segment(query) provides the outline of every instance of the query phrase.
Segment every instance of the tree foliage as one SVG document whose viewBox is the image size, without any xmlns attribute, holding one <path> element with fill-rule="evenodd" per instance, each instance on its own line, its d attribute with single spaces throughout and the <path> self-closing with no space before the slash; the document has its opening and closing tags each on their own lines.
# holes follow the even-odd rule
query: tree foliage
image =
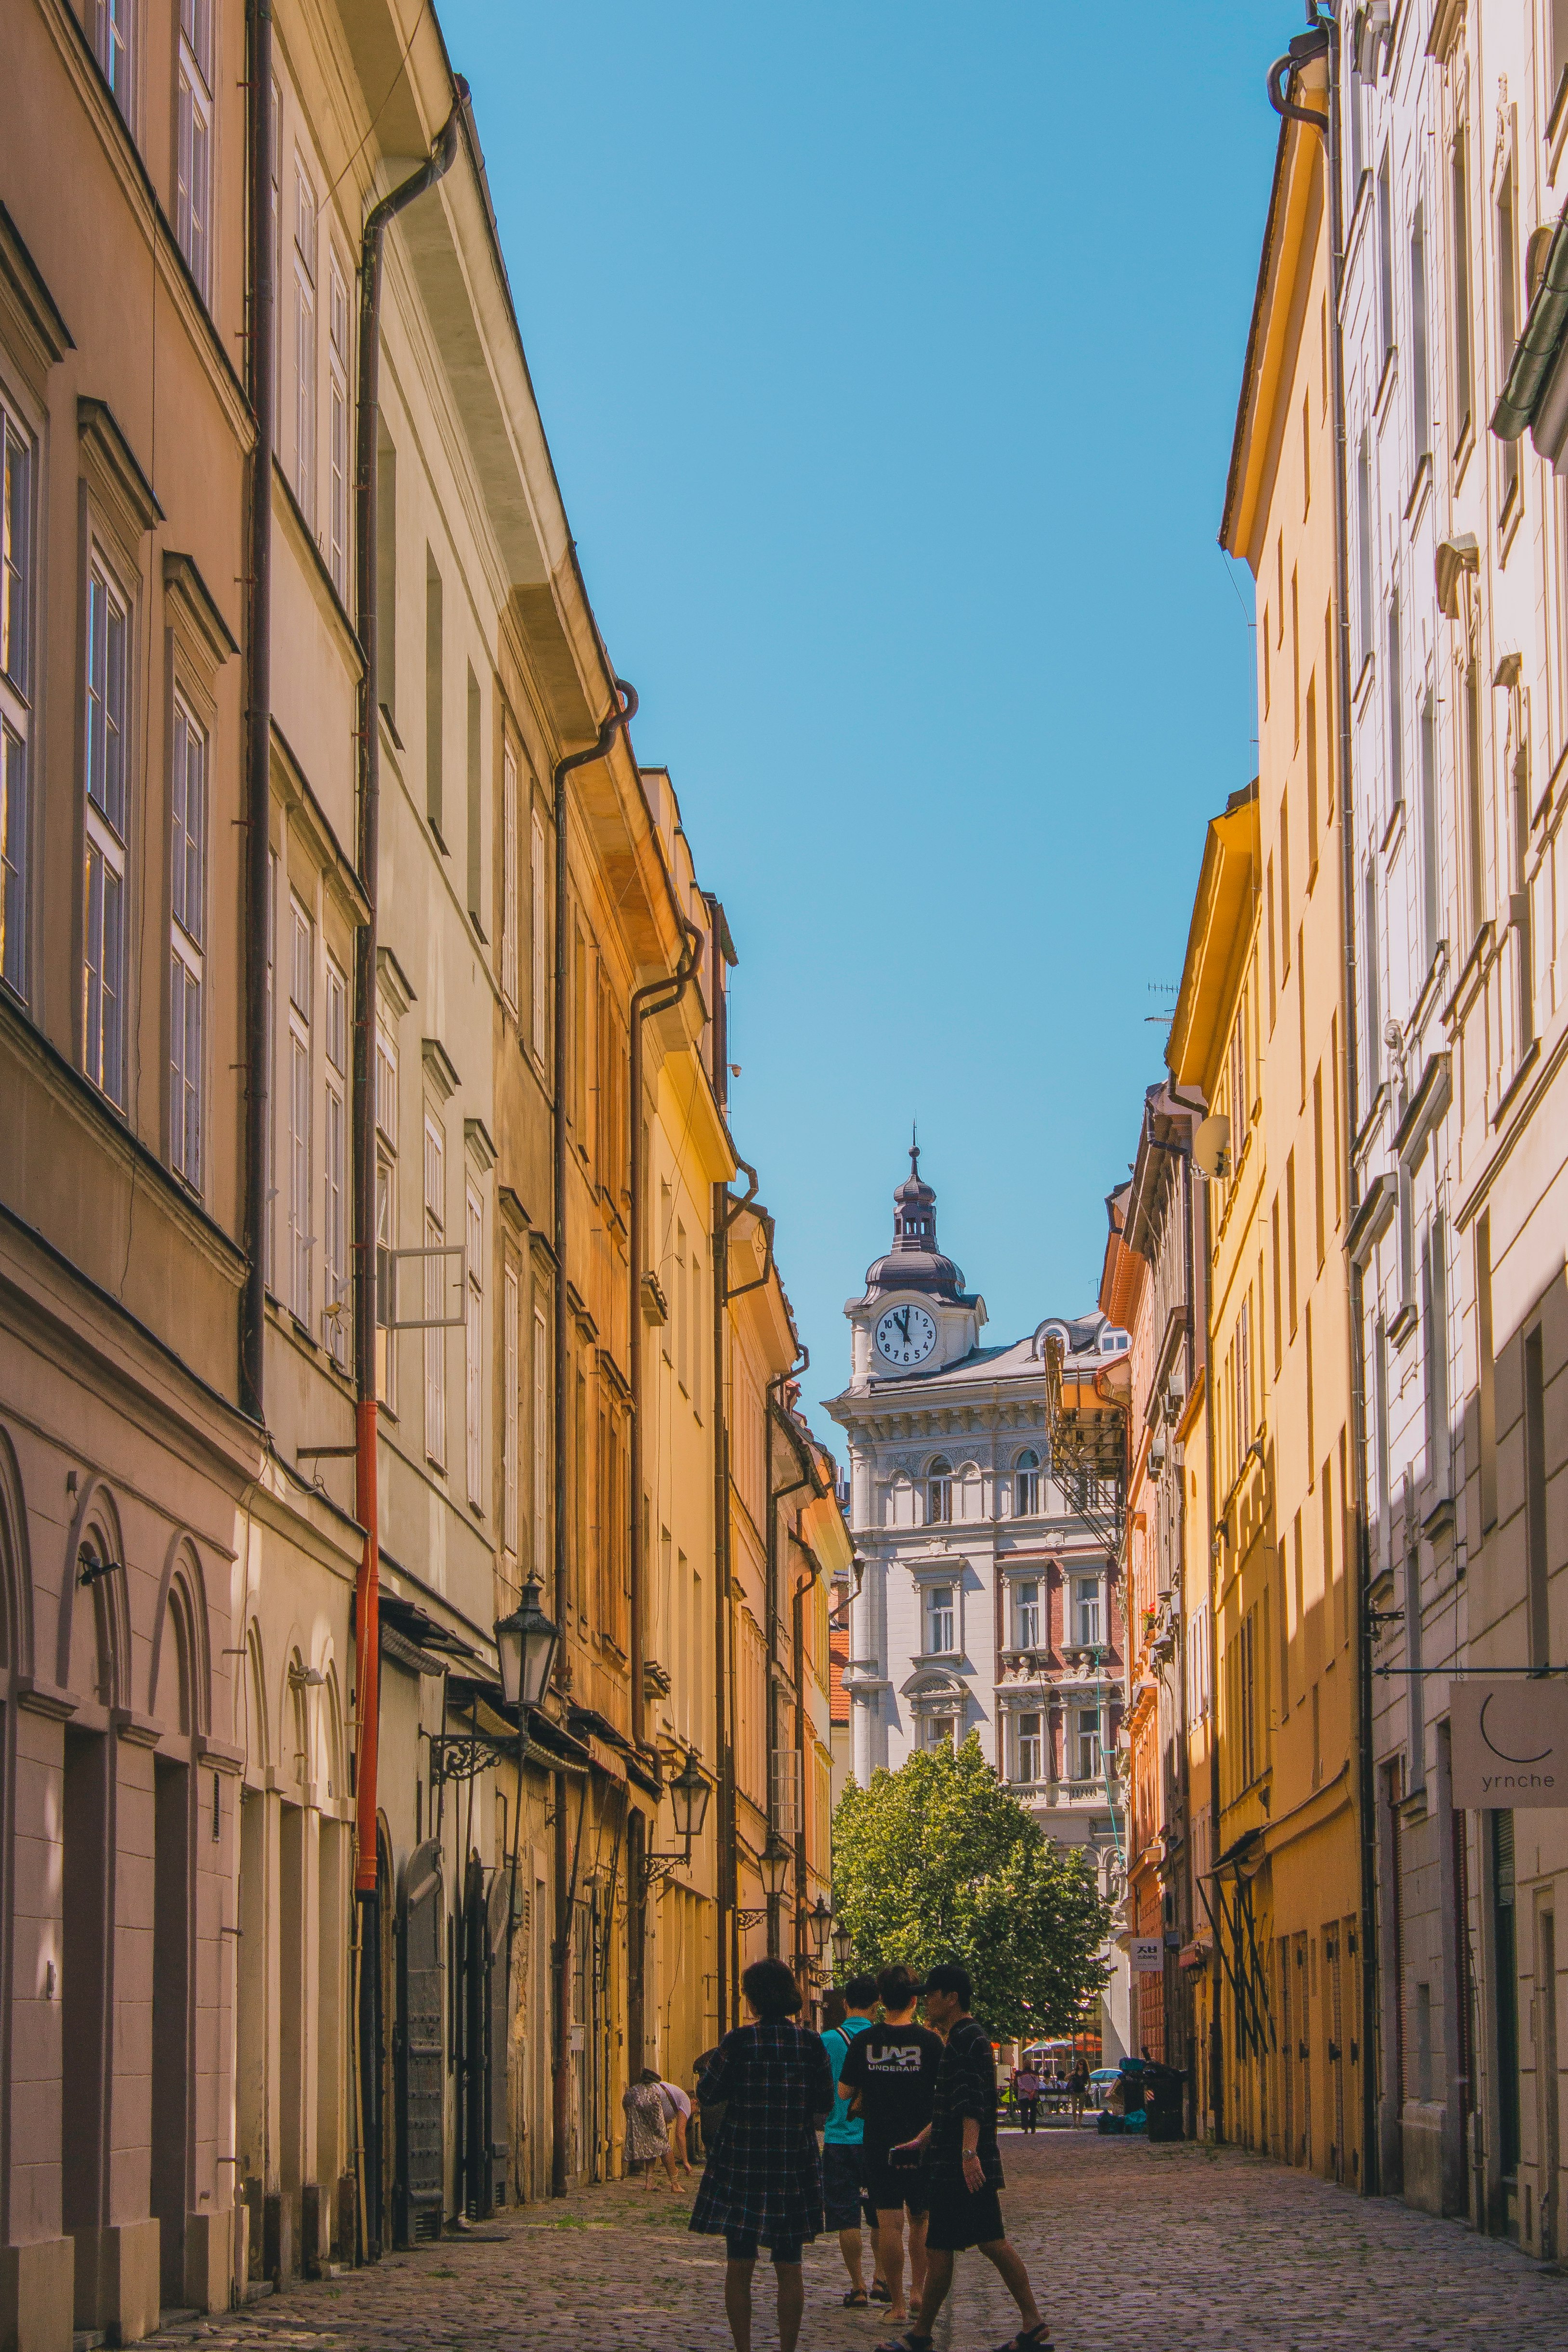
<svg viewBox="0 0 1568 2352">
<path fill-rule="evenodd" d="M 841 1798 L 833 1821 L 835 1906 L 852 1933 L 855 1966 L 869 1968 L 901 1960 L 921 1971 L 943 1959 L 965 1965 L 974 1984 L 974 2011 L 995 2039 L 1037 2040 L 1068 2034 L 1108 1974 L 1102 1957 L 1110 1920 L 1087 1853 L 1059 1847 L 1002 1784 L 972 1735 L 956 1754 L 945 1747 L 913 1754 L 897 1773 L 879 1769 L 865 1790 L 852 1781 Z"/>
</svg>

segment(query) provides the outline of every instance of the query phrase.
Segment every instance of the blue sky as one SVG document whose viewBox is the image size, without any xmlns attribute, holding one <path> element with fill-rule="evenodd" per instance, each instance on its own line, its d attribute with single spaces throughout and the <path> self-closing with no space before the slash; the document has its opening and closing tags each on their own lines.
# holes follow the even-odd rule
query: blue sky
<svg viewBox="0 0 1568 2352">
<path fill-rule="evenodd" d="M 915 1113 L 944 1245 L 987 1300 L 995 1341 L 1093 1302 L 1105 1235 L 1104 1199 L 1135 1150 L 1142 1087 L 1161 1072 L 1160 1008 L 1178 977 L 1205 819 L 1254 769 L 1250 583 L 1218 553 L 1215 535 L 1277 132 L 1263 76 L 1303 19 L 1299 5 L 909 5 L 447 1 L 441 16 L 455 65 L 468 74 L 531 366 L 590 592 L 616 665 L 639 690 L 638 757 L 670 766 L 701 880 L 723 898 L 736 942 L 731 1126 L 777 1217 L 780 1263 L 811 1358 L 806 1402 L 834 1393 L 847 1371 L 843 1306 L 886 1241 Z"/>
</svg>

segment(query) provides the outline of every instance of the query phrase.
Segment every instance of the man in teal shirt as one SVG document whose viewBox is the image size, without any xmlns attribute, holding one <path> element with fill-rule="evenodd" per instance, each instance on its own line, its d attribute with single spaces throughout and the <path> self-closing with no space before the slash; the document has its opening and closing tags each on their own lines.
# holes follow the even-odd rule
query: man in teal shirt
<svg viewBox="0 0 1568 2352">
<path fill-rule="evenodd" d="M 839 2092 L 824 2131 L 823 2163 L 826 2226 L 837 2230 L 851 2287 L 842 2299 L 847 2306 L 865 2307 L 868 2301 L 863 2273 L 861 2226 L 863 2204 L 863 2125 L 858 2116 L 850 2116 L 847 2099 Z M 822 2037 L 837 2084 L 850 2043 L 873 2022 L 877 1996 L 876 1979 L 867 1974 L 851 1977 L 842 1991 L 847 2012 L 840 2021 L 825 2029 Z M 879 2296 L 875 2284 L 871 2294 L 878 2300 L 886 2300 L 886 2289 Z"/>
</svg>

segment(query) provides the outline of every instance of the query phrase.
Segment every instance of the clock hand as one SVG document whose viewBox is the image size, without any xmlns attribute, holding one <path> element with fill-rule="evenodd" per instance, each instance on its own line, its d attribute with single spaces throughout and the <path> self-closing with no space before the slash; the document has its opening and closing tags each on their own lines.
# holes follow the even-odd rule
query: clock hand
<svg viewBox="0 0 1568 2352">
<path fill-rule="evenodd" d="M 906 1308 L 898 1316 L 898 1320 L 907 1347 L 910 1343 L 910 1309 Z"/>
</svg>

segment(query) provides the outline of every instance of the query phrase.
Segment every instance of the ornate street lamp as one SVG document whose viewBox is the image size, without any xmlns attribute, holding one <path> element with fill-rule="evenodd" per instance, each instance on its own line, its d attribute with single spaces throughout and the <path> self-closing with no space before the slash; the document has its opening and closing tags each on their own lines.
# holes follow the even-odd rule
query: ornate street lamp
<svg viewBox="0 0 1568 2352">
<path fill-rule="evenodd" d="M 506 1705 L 524 1715 L 540 1707 L 549 1683 L 559 1639 L 559 1629 L 540 1606 L 542 1588 L 537 1579 L 531 1579 L 524 1588 L 518 1608 L 494 1626 Z"/>
<path fill-rule="evenodd" d="M 689 1749 L 681 1772 L 670 1781 L 668 1788 L 676 1833 L 684 1840 L 686 1863 L 689 1863 L 692 1843 L 701 1832 L 711 1792 L 710 1784 L 699 1768 L 694 1751 Z"/>
<path fill-rule="evenodd" d="M 832 1921 L 831 1935 L 836 1968 L 840 1976 L 847 1969 L 852 1956 L 854 1940 L 852 1931 L 840 1915 Z"/>
<path fill-rule="evenodd" d="M 816 1958 L 819 1962 L 823 1960 L 833 1924 L 831 1909 L 825 1897 L 819 1894 L 817 1901 L 807 1915 L 813 1936 Z"/>
<path fill-rule="evenodd" d="M 770 1831 L 761 1856 L 761 1868 L 765 1892 L 771 1903 L 782 1899 L 785 1892 L 786 1880 L 794 1859 L 792 1848 L 777 1831 Z"/>
</svg>

